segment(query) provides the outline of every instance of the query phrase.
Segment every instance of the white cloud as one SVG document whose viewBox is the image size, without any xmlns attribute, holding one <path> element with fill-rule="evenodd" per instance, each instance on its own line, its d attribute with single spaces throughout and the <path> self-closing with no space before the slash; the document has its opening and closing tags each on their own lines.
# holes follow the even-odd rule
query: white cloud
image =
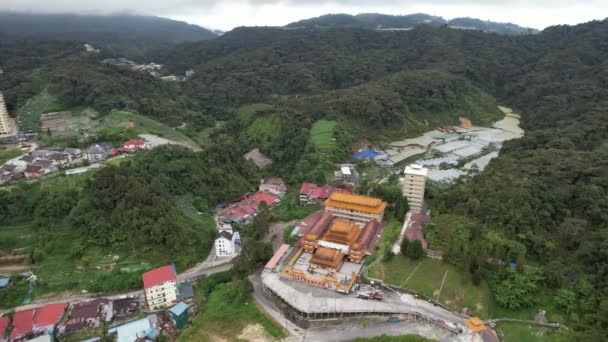
<svg viewBox="0 0 608 342">
<path fill-rule="evenodd" d="M 608 14 L 608 1 L 591 0 L 583 1 L 559 0 L 428 0 L 258 0 L 104 0 L 93 1 L 72 0 L 0 0 L 0 9 L 9 10 L 60 13 L 68 12 L 104 14 L 123 12 L 164 16 L 182 20 L 199 25 L 227 30 L 237 26 L 245 26 L 284 25 L 291 22 L 330 13 L 349 13 L 376 12 L 390 14 L 406 14 L 419 12 L 442 16 L 447 19 L 464 16 L 497 21 L 508 22 L 538 28 L 559 24 L 575 24 L 595 19 L 604 19 Z"/>
</svg>

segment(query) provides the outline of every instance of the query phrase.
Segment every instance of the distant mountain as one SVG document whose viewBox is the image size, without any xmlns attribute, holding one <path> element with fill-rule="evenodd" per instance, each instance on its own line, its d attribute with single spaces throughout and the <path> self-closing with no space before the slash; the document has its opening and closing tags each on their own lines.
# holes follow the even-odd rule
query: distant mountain
<svg viewBox="0 0 608 342">
<path fill-rule="evenodd" d="M 81 41 L 101 47 L 103 52 L 134 58 L 143 58 L 147 51 L 163 48 L 173 44 L 213 39 L 217 34 L 205 28 L 179 21 L 159 17 L 130 15 L 87 15 L 65 14 L 38 14 L 7 12 L 0 12 L 0 36 L 22 39 Z"/>
<path fill-rule="evenodd" d="M 527 34 L 534 34 L 539 32 L 538 30 L 531 28 L 522 27 L 511 23 L 503 23 L 488 21 L 484 21 L 479 19 L 464 17 L 466 18 L 457 18 L 453 19 L 448 22 L 448 26 L 455 28 L 474 29 L 483 31 L 488 32 L 494 32 L 504 34 L 518 35 Z"/>
<path fill-rule="evenodd" d="M 384 29 L 388 28 L 409 29 L 421 24 L 427 24 L 442 25 L 447 23 L 443 18 L 420 13 L 421 14 L 414 14 L 399 16 L 388 15 L 375 13 L 366 13 L 353 16 L 348 14 L 330 14 L 314 18 L 303 20 L 289 24 L 285 27 L 294 28 L 325 28 L 348 27 L 353 27 L 373 29 Z"/>
<path fill-rule="evenodd" d="M 500 23 L 470 18 L 458 18 L 447 21 L 441 17 L 421 13 L 405 15 L 389 15 L 374 13 L 365 13 L 353 16 L 348 14 L 331 14 L 309 19 L 303 20 L 289 24 L 285 27 L 292 28 L 325 28 L 352 27 L 372 29 L 389 30 L 410 29 L 423 24 L 438 26 L 443 25 L 447 25 L 453 28 L 480 30 L 486 32 L 493 32 L 502 34 L 517 35 L 535 33 L 539 30 L 522 27 L 509 23 Z"/>
<path fill-rule="evenodd" d="M 124 15 L 106 15 L 46 14 L 32 14 L 8 12 L 0 12 L 0 32 L 5 34 L 26 37 L 38 37 L 53 38 L 59 40 L 83 40 L 114 36 L 119 34 L 125 39 L 140 39 L 176 43 L 191 41 L 208 40 L 217 36 L 214 32 L 201 27 L 170 19 L 150 16 Z"/>
</svg>

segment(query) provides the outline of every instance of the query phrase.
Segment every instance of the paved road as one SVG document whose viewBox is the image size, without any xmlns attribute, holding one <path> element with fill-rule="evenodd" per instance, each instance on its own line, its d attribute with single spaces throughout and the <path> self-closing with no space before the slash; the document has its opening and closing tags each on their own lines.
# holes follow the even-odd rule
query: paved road
<svg viewBox="0 0 608 342">
<path fill-rule="evenodd" d="M 305 330 L 297 326 L 286 318 L 277 308 L 266 296 L 263 292 L 263 289 L 259 272 L 251 277 L 254 289 L 253 295 L 258 305 L 262 307 L 270 316 L 284 328 L 294 337 L 299 341 L 303 341 L 305 334 Z"/>
<path fill-rule="evenodd" d="M 102 297 L 110 299 L 116 299 L 128 297 L 128 296 L 135 297 L 143 296 L 143 290 L 138 290 L 130 292 L 114 294 L 92 293 L 62 296 L 46 299 L 35 300 L 30 304 L 25 305 L 9 310 L 0 310 L 0 316 L 12 310 L 19 311 L 33 308 L 37 308 L 48 304 L 61 303 L 74 303 L 98 297 Z M 188 279 L 197 278 L 206 275 L 228 270 L 233 266 L 231 262 L 215 265 L 209 265 L 205 268 L 201 268 L 198 266 L 183 273 L 178 275 L 178 281 L 182 281 Z"/>
<path fill-rule="evenodd" d="M 269 230 L 264 239 L 271 242 L 274 237 L 273 246 L 275 252 L 284 242 L 284 232 L 287 227 L 295 224 L 299 220 L 294 220 L 284 223 L 279 223 L 272 226 Z"/>
</svg>

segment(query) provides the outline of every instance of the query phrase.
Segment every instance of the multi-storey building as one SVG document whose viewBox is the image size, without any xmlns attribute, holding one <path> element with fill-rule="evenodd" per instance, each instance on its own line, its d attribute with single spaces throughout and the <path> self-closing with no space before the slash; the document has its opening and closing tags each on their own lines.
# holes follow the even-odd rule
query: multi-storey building
<svg viewBox="0 0 608 342">
<path fill-rule="evenodd" d="M 380 222 L 382 221 L 384 213 L 387 203 L 379 199 L 365 196 L 334 192 L 325 203 L 326 210 L 331 212 L 335 217 L 346 220 L 355 222 L 361 225 L 363 225 L 374 219 Z"/>
<path fill-rule="evenodd" d="M 2 92 L 0 92 L 0 135 L 6 135 L 10 134 L 12 129 L 11 130 L 10 122 L 7 109 L 5 103 L 4 98 Z"/>
<path fill-rule="evenodd" d="M 407 196 L 409 208 L 412 213 L 419 213 L 422 211 L 424 204 L 424 197 L 426 177 L 429 170 L 417 164 L 411 164 L 405 168 L 405 176 L 403 180 L 402 187 L 403 196 Z"/>
<path fill-rule="evenodd" d="M 167 307 L 177 302 L 178 298 L 175 267 L 172 265 L 168 265 L 143 273 L 142 277 L 143 279 L 145 296 L 148 306 L 152 311 L 163 307 Z"/>
</svg>

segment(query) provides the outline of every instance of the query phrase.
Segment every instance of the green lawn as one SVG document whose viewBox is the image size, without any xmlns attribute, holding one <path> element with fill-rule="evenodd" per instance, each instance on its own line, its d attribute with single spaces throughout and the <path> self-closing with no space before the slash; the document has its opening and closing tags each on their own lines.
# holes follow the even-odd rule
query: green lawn
<svg viewBox="0 0 608 342">
<path fill-rule="evenodd" d="M 560 333 L 554 329 L 531 325 L 518 323 L 509 323 L 498 323 L 497 326 L 503 333 L 505 342 L 538 342 L 563 340 L 559 338 Z"/>
<path fill-rule="evenodd" d="M 244 105 L 242 106 L 238 109 L 237 114 L 238 119 L 244 122 L 248 122 L 252 118 L 254 114 L 260 111 L 269 109 L 273 107 L 273 106 L 268 104 L 262 103 L 254 103 L 256 104 L 252 104 Z"/>
<path fill-rule="evenodd" d="M 472 284 L 469 274 L 455 266 L 432 258 L 424 258 L 415 262 L 403 256 L 395 256 L 390 261 L 381 263 L 374 267 L 369 273 L 370 277 L 384 280 L 387 283 L 414 290 L 436 299 L 439 297 L 439 301 L 445 305 L 455 310 L 460 310 L 464 307 L 469 308 L 474 314 L 484 318 L 489 317 L 490 302 L 491 300 L 489 288 L 484 284 L 478 287 Z M 439 292 L 444 276 L 445 280 L 441 292 Z"/>
<path fill-rule="evenodd" d="M 26 131 L 30 129 L 36 132 L 40 127 L 40 120 L 41 114 L 48 112 L 61 111 L 63 107 L 56 97 L 50 94 L 46 88 L 42 92 L 28 100 L 25 104 L 19 111 L 19 122 L 20 130 Z"/>
<path fill-rule="evenodd" d="M 7 161 L 17 157 L 23 154 L 24 154 L 20 149 L 16 148 L 8 148 L 1 146 L 0 147 L 0 165 L 5 163 Z"/>
<path fill-rule="evenodd" d="M 270 337 L 278 339 L 283 338 L 286 336 L 282 328 L 275 322 L 258 309 L 253 299 L 248 295 L 244 295 L 236 283 L 219 284 L 211 293 L 201 313 L 197 316 L 192 325 L 183 331 L 179 336 L 177 341 L 202 341 L 237 340 L 237 336 L 240 335 L 244 328 L 252 324 L 260 324 L 264 329 L 268 339 Z"/>
<path fill-rule="evenodd" d="M 320 149 L 328 151 L 332 151 L 335 147 L 336 143 L 334 139 L 334 132 L 337 124 L 336 121 L 322 119 L 324 120 L 319 120 L 314 123 L 310 132 L 311 140 L 316 147 Z"/>
</svg>

